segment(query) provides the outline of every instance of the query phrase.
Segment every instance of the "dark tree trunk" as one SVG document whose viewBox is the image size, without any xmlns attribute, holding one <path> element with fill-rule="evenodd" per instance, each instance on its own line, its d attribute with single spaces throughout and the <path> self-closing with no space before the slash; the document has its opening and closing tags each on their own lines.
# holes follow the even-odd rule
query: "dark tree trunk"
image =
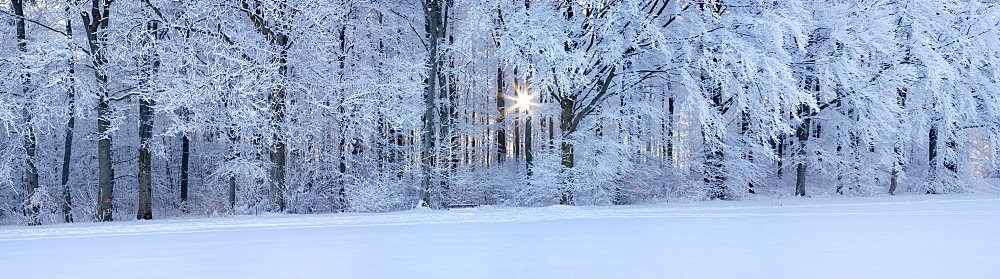
<svg viewBox="0 0 1000 279">
<path fill-rule="evenodd" d="M 151 170 L 152 159 L 150 147 L 150 141 L 153 133 L 154 101 L 150 95 L 155 91 L 152 81 L 157 73 L 160 62 L 155 50 L 148 50 L 154 54 L 143 56 L 142 61 L 147 65 L 144 65 L 143 74 L 140 87 L 147 92 L 139 97 L 139 156 L 138 160 L 139 168 L 138 174 L 139 196 L 139 203 L 137 215 L 137 219 L 149 220 L 153 218 L 152 213 L 152 168 Z M 158 23 L 154 21 L 147 22 L 147 31 L 150 37 L 147 47 L 155 48 L 155 40 L 158 33 Z"/>
<path fill-rule="evenodd" d="M 22 108 L 24 117 L 23 143 L 26 155 L 25 161 L 24 180 L 26 186 L 29 200 L 38 187 L 38 171 L 35 164 L 36 160 L 37 141 L 35 133 L 33 128 L 32 113 L 29 109 L 28 100 L 32 99 L 30 86 L 31 80 L 31 76 L 26 71 L 22 76 L 22 96 L 25 100 L 25 106 Z M 25 18 L 23 4 L 23 0 L 12 0 L 12 7 L 15 17 L 16 33 L 18 50 L 27 55 L 27 44 Z M 29 205 L 28 211 L 29 217 L 28 225 L 37 225 L 41 224 L 39 217 L 39 209 L 37 205 Z"/>
<path fill-rule="evenodd" d="M 286 164 L 287 149 L 281 125 L 285 120 L 285 108 L 286 90 L 283 84 L 279 89 L 271 95 L 272 122 L 277 128 L 273 135 L 273 142 L 270 149 L 270 158 L 273 165 L 270 176 L 271 182 L 270 192 L 273 205 L 272 210 L 280 212 L 284 211 L 286 206 L 284 197 Z M 279 63 L 279 74 L 283 77 L 287 78 L 288 71 L 287 64 L 287 52 L 283 49 L 287 44 L 287 39 L 283 35 L 279 35 L 279 43 L 283 48 L 280 54 Z"/>
<path fill-rule="evenodd" d="M 532 117 L 528 116 L 525 120 L 524 143 L 524 151 L 526 166 L 527 175 L 530 176 L 532 175 L 533 158 L 534 160 L 532 149 Z"/>
<path fill-rule="evenodd" d="M 113 221 L 113 192 L 114 176 L 111 150 L 112 146 L 112 138 L 109 133 L 110 127 L 110 97 L 107 89 L 108 77 L 104 68 L 108 61 L 105 56 L 106 36 L 104 32 L 108 26 L 111 1 L 107 0 L 92 0 L 91 10 L 82 12 L 81 16 L 87 32 L 87 38 L 97 86 L 97 104 L 98 168 L 98 208 L 96 216 L 99 221 Z"/>
<path fill-rule="evenodd" d="M 575 130 L 573 108 L 575 107 L 575 103 L 572 98 L 565 98 L 560 101 L 561 114 L 560 121 L 560 128 L 562 132 L 562 140 L 560 148 L 561 162 L 564 172 L 569 172 L 575 167 L 575 156 L 574 145 L 570 137 Z M 569 173 L 566 173 L 562 183 L 562 188 L 560 200 L 560 204 L 565 205 L 570 205 L 574 204 L 573 197 L 573 193 L 569 187 Z"/>
<path fill-rule="evenodd" d="M 285 119 L 285 108 L 288 73 L 288 50 L 291 42 L 287 34 L 281 32 L 279 24 L 274 22 L 278 18 L 265 18 L 265 13 L 258 7 L 259 1 L 252 5 L 250 1 L 244 0 L 240 2 L 244 11 L 260 33 L 280 50 L 274 60 L 278 67 L 278 74 L 281 78 L 278 85 L 268 97 L 270 103 L 271 115 L 270 119 L 273 130 L 271 135 L 271 143 L 268 149 L 269 157 L 272 165 L 269 171 L 270 185 L 269 189 L 272 206 L 271 210 L 281 212 L 286 208 L 284 193 L 286 187 L 285 181 L 287 158 L 287 149 L 283 126 Z M 278 16 L 287 15 L 287 3 L 283 0 L 279 0 L 278 5 L 280 10 Z"/>
<path fill-rule="evenodd" d="M 777 138 L 775 145 L 777 157 L 777 169 L 776 174 L 779 179 L 783 176 L 783 163 L 784 159 L 785 139 L 786 138 L 785 134 L 780 134 Z"/>
<path fill-rule="evenodd" d="M 704 166 L 703 181 L 707 184 L 709 191 L 707 196 L 711 199 L 717 199 L 724 200 L 728 198 L 728 191 L 725 185 L 727 178 L 725 174 L 725 154 L 721 147 L 711 144 L 706 144 L 703 150 L 705 157 Z M 709 136 L 713 137 L 715 141 L 722 141 L 717 135 L 708 135 L 702 132 L 702 136 L 707 141 Z"/>
<path fill-rule="evenodd" d="M 750 115 L 746 112 L 741 112 L 741 135 L 745 138 L 750 130 Z M 755 186 L 751 180 L 747 182 L 748 189 L 748 193 L 752 194 L 756 193 L 754 188 Z M 752 163 L 754 159 L 752 155 L 748 153 L 744 153 L 744 158 L 748 161 Z"/>
<path fill-rule="evenodd" d="M 339 143 L 337 146 L 337 151 L 339 158 L 337 181 L 339 186 L 338 193 L 338 201 L 339 201 L 345 198 L 340 194 L 345 193 L 346 176 L 347 168 L 346 161 L 347 159 L 345 153 L 346 153 L 345 146 L 346 143 L 343 137 L 344 132 L 341 132 L 341 137 Z M 342 205 L 338 203 L 337 207 L 339 212 L 343 208 Z M 342 124 L 339 128 L 343 128 Z"/>
<path fill-rule="evenodd" d="M 282 33 L 280 23 L 274 23 L 283 16 L 289 16 L 287 12 L 288 8 L 287 3 L 283 0 L 279 0 L 277 4 L 279 11 L 275 18 L 266 18 L 267 14 L 258 7 L 260 3 L 243 0 L 241 4 L 242 8 L 256 28 L 271 44 L 278 48 L 279 52 L 273 60 L 277 65 L 278 74 L 281 79 L 268 97 L 271 114 L 270 118 L 272 130 L 270 146 L 268 148 L 268 156 L 272 164 L 269 173 L 269 197 L 272 204 L 271 210 L 280 212 L 284 211 L 286 206 L 284 192 L 286 187 L 285 182 L 287 159 L 287 149 L 283 126 L 285 122 L 285 106 L 288 80 L 288 50 L 292 43 L 286 33 Z"/>
<path fill-rule="evenodd" d="M 276 135 L 274 140 L 277 141 L 270 147 L 270 159 L 273 164 L 273 166 L 270 172 L 270 197 L 273 204 L 272 211 L 283 212 L 285 208 L 285 204 L 283 192 L 285 187 L 286 148 L 285 144 L 281 142 L 282 137 Z M 276 117 L 276 119 L 280 119 L 280 117 Z"/>
<path fill-rule="evenodd" d="M 237 191 L 236 178 L 236 174 L 230 172 L 228 180 L 228 200 L 230 208 L 234 214 L 235 212 L 236 197 Z M 240 157 L 241 155 L 238 149 L 237 144 L 239 141 L 239 137 L 236 136 L 234 130 L 228 130 L 227 133 L 232 154 L 230 160 L 234 160 Z"/>
<path fill-rule="evenodd" d="M 548 119 L 548 149 L 553 149 L 555 148 L 554 141 L 555 139 L 554 134 L 554 122 L 553 120 L 550 116 Z"/>
<path fill-rule="evenodd" d="M 507 141 L 505 128 L 504 124 L 506 115 L 506 111 L 505 98 L 503 92 L 505 82 L 502 67 L 497 67 L 497 82 L 496 103 L 499 116 L 496 121 L 497 129 L 497 137 L 496 141 L 497 151 L 497 163 L 503 163 L 507 156 Z"/>
<path fill-rule="evenodd" d="M 938 173 L 938 127 L 933 124 L 929 130 L 928 139 L 928 159 L 930 179 L 931 183 L 929 187 L 926 191 L 927 194 L 937 194 L 937 188 L 936 190 L 933 184 L 939 180 Z"/>
<path fill-rule="evenodd" d="M 795 195 L 800 196 L 805 196 L 806 194 L 805 188 L 806 184 L 806 176 L 807 166 L 805 161 L 807 157 L 806 143 L 810 135 L 811 118 L 805 118 L 796 131 L 799 147 L 798 154 L 800 158 L 796 166 L 796 174 Z"/>
<path fill-rule="evenodd" d="M 894 195 L 897 189 L 898 185 L 898 179 L 899 173 L 902 169 L 904 165 L 902 158 L 902 148 L 897 145 L 894 149 L 894 154 L 898 157 L 892 169 L 891 174 L 889 193 L 890 195 Z M 901 88 L 897 90 L 897 101 L 899 106 L 905 110 L 906 106 L 907 92 L 907 88 Z M 905 62 L 910 59 L 909 54 L 909 50 L 906 50 L 907 55 L 904 59 Z M 903 124 L 902 120 L 899 124 Z"/>
<path fill-rule="evenodd" d="M 64 200 L 63 211 L 64 221 L 68 223 L 73 221 L 71 209 L 72 209 L 72 203 L 71 192 L 68 184 L 69 180 L 72 150 L 75 122 L 75 58 L 71 55 L 67 62 L 68 68 L 67 81 L 68 85 L 67 90 L 69 118 L 66 128 L 63 157 L 61 179 Z M 67 17 L 66 24 L 66 33 L 68 38 L 72 41 L 72 30 L 71 21 Z M 72 45 L 68 45 L 68 48 L 72 48 Z"/>
<path fill-rule="evenodd" d="M 513 153 L 515 161 L 519 161 L 521 157 L 521 145 L 522 147 L 521 139 L 522 139 L 520 123 L 521 121 L 515 116 L 514 122 L 513 141 Z"/>
<path fill-rule="evenodd" d="M 113 221 L 113 189 L 114 177 L 111 152 L 112 143 L 112 139 L 108 131 L 110 127 L 109 114 L 110 114 L 109 101 L 106 97 L 99 100 L 97 111 L 98 111 L 98 133 L 99 137 L 98 144 L 98 157 L 99 171 L 98 175 L 99 179 L 98 204 L 97 218 L 101 221 Z"/>
<path fill-rule="evenodd" d="M 931 171 L 933 172 L 937 167 L 936 160 L 937 162 L 937 140 L 938 142 L 937 127 L 933 126 L 929 129 L 928 144 L 928 160 Z"/>
<path fill-rule="evenodd" d="M 228 180 L 228 199 L 230 208 L 235 214 L 236 194 L 236 180 L 235 176 L 230 176 Z"/>
<path fill-rule="evenodd" d="M 727 199 L 729 195 L 728 190 L 725 184 L 727 179 L 725 164 L 726 155 L 722 145 L 723 140 L 720 135 L 714 134 L 706 134 L 703 130 L 702 135 L 704 142 L 703 150 L 705 157 L 703 179 L 709 190 L 708 197 L 712 199 Z M 718 84 L 706 75 L 702 75 L 701 79 L 704 85 L 711 90 L 711 100 L 713 108 L 722 116 L 724 117 L 728 110 L 727 101 L 724 101 L 723 91 L 720 84 Z M 710 125 L 725 125 L 718 123 L 714 123 Z"/>
<path fill-rule="evenodd" d="M 180 197 L 182 202 L 186 202 L 188 200 L 189 186 L 189 171 L 190 149 L 190 140 L 188 134 L 185 133 L 181 138 L 182 144 L 181 156 L 180 177 Z"/>
<path fill-rule="evenodd" d="M 665 155 L 667 158 L 668 162 L 671 167 L 674 166 L 674 160 L 673 156 L 674 152 L 674 119 L 673 121 L 675 110 L 675 101 L 673 97 L 668 98 L 668 117 L 666 133 L 666 148 Z"/>
<path fill-rule="evenodd" d="M 151 165 L 152 161 L 151 152 L 149 146 L 153 128 L 153 113 L 151 100 L 144 98 L 139 98 L 139 140 L 140 138 L 138 163 L 139 165 L 138 179 L 139 191 L 139 207 L 137 215 L 137 219 L 143 219 L 148 220 L 152 219 L 151 199 L 152 183 L 152 176 Z"/>
<path fill-rule="evenodd" d="M 427 69 L 427 76 L 425 81 L 423 126 L 421 137 L 421 171 L 422 177 L 420 191 L 420 198 L 425 206 L 437 208 L 441 205 L 432 200 L 432 185 L 437 184 L 444 186 L 444 181 L 438 174 L 439 164 L 451 158 L 443 158 L 437 148 L 436 144 L 451 140 L 447 136 L 448 129 L 446 121 L 451 114 L 449 107 L 438 105 L 442 101 L 449 100 L 448 94 L 438 91 L 446 91 L 444 83 L 446 76 L 441 72 L 444 66 L 443 49 L 439 46 L 446 38 L 448 3 L 442 0 L 423 0 L 425 15 L 425 27 L 428 55 L 426 63 Z"/>
</svg>

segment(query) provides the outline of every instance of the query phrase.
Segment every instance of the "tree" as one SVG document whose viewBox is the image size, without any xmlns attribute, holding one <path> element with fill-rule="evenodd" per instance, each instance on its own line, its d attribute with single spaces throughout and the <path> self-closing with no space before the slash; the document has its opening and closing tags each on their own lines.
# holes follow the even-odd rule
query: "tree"
<svg viewBox="0 0 1000 279">
<path fill-rule="evenodd" d="M 445 192 L 447 186 L 445 180 L 441 175 L 442 171 L 448 169 L 451 162 L 447 149 L 450 142 L 451 114 L 452 110 L 450 100 L 452 91 L 448 84 L 448 76 L 444 68 L 447 64 L 446 47 L 448 37 L 449 1 L 435 0 L 427 0 L 422 2 L 424 15 L 425 46 L 427 50 L 424 102 L 423 128 L 421 132 L 421 173 L 422 177 L 420 195 L 423 205 L 432 208 L 441 208 L 444 204 L 443 197 L 434 198 L 436 194 Z"/>
<path fill-rule="evenodd" d="M 111 127 L 110 116 L 110 103 L 112 99 L 108 91 L 108 81 L 107 66 L 108 60 L 106 51 L 108 34 L 106 33 L 110 20 L 110 15 L 112 0 L 92 0 L 90 10 L 81 11 L 82 22 L 87 34 L 87 40 L 89 47 L 89 54 L 97 86 L 97 121 L 98 147 L 98 200 L 97 219 L 101 221 L 113 221 L 113 207 L 114 173 L 111 152 L 112 138 L 109 132 Z"/>
<path fill-rule="evenodd" d="M 145 91 L 139 97 L 139 168 L 138 173 L 139 195 L 139 206 L 137 218 L 148 220 L 152 219 L 152 158 L 150 140 L 153 134 L 154 101 L 151 95 L 157 90 L 151 83 L 157 73 L 160 63 L 155 47 L 155 41 L 162 36 L 159 27 L 159 21 L 152 20 L 146 23 L 146 36 L 143 41 L 146 46 L 145 52 L 137 59 L 144 65 L 141 66 L 139 87 Z M 182 169 L 182 183 L 186 183 L 187 168 L 186 164 Z M 182 186 L 182 196 L 186 196 L 186 185 Z M 183 158 L 185 162 L 187 158 Z"/>
<path fill-rule="evenodd" d="M 288 50 L 293 42 L 286 33 L 289 26 L 287 22 L 292 15 L 288 13 L 289 7 L 285 1 L 280 1 L 273 3 L 268 2 L 243 0 L 241 4 L 243 10 L 260 33 L 277 50 L 272 59 L 277 66 L 278 81 L 275 82 L 276 87 L 272 89 L 272 93 L 268 97 L 270 105 L 270 116 L 274 131 L 271 136 L 271 145 L 269 149 L 269 154 L 273 167 L 270 173 L 270 196 L 274 211 L 284 211 L 286 204 L 284 197 L 287 156 L 286 141 L 282 128 L 286 118 L 285 112 L 288 74 Z"/>
<path fill-rule="evenodd" d="M 63 153 L 61 178 L 60 183 L 63 189 L 63 197 L 64 203 L 63 208 L 64 222 L 73 222 L 72 213 L 72 197 L 69 184 L 71 161 L 73 150 L 73 144 L 76 114 L 75 55 L 70 55 L 67 59 L 67 72 L 66 77 L 69 120 L 67 121 L 66 128 Z M 67 50 L 71 53 L 75 53 L 73 42 L 72 14 L 70 6 L 65 9 L 67 13 L 65 30 L 67 39 Z"/>
<path fill-rule="evenodd" d="M 906 126 L 913 127 L 911 138 L 926 139 L 926 153 L 918 157 L 926 158 L 926 177 L 919 190 L 928 194 L 962 191 L 960 187 L 962 163 L 962 150 L 970 150 L 975 147 L 966 143 L 967 132 L 971 129 L 993 125 L 992 116 L 983 115 L 997 100 L 988 93 L 993 91 L 995 74 L 988 70 L 996 53 L 995 43 L 987 40 L 997 34 L 996 5 L 977 2 L 951 1 L 939 2 L 915 1 L 898 8 L 898 21 L 906 50 L 905 63 L 914 69 L 914 80 L 904 92 L 911 122 Z"/>
<path fill-rule="evenodd" d="M 25 161 L 24 179 L 29 197 L 33 195 L 38 187 L 38 170 L 36 166 L 37 140 L 32 121 L 33 116 L 29 108 L 31 104 L 25 103 L 23 108 L 24 130 L 22 131 L 25 154 Z M 18 49 L 26 56 L 28 55 L 27 51 L 26 20 L 23 0 L 12 0 L 12 7 L 16 20 L 16 31 Z M 26 101 L 32 99 L 31 78 L 30 71 L 24 71 L 23 75 L 22 96 Z M 30 218 L 28 225 L 39 225 L 40 221 L 37 215 L 39 214 L 37 206 L 32 205 L 29 210 Z"/>
<path fill-rule="evenodd" d="M 667 41 L 679 49 L 674 60 L 682 62 L 676 71 L 676 80 L 686 92 L 687 97 L 680 105 L 692 108 L 693 118 L 700 123 L 700 172 L 707 197 L 714 199 L 735 199 L 751 192 L 750 185 L 763 185 L 777 155 L 771 143 L 792 133 L 796 119 L 788 120 L 783 117 L 784 113 L 815 104 L 807 94 L 799 90 L 794 76 L 795 54 L 803 50 L 805 38 L 801 25 L 809 19 L 797 1 L 782 1 L 741 5 L 720 1 L 707 1 L 681 9 L 683 17 L 681 24 L 690 28 L 669 30 Z"/>
</svg>

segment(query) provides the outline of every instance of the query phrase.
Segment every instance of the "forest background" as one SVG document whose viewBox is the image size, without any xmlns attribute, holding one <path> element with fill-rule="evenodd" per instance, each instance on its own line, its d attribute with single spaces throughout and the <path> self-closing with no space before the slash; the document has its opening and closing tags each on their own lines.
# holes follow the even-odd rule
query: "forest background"
<svg viewBox="0 0 1000 279">
<path fill-rule="evenodd" d="M 211 0 L 14 0 L 0 3 L 0 212 L 0 223 L 30 224 L 158 218 L 190 214 L 207 216 L 264 213 L 374 212 L 473 205 L 537 206 L 630 204 L 676 200 L 749 199 L 759 196 L 941 194 L 992 189 L 1000 162 L 999 18 L 996 1 L 910 0 L 599 0 L 593 1 L 425 0 L 421 1 Z"/>
</svg>

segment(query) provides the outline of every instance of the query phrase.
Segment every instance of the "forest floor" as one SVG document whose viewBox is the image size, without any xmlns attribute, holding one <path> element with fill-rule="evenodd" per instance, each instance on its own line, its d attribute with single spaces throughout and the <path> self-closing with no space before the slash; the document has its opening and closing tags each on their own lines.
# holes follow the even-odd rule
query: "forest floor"
<svg viewBox="0 0 1000 279">
<path fill-rule="evenodd" d="M 483 207 L 448 211 L 418 210 L 388 213 L 348 213 L 342 214 L 237 216 L 221 218 L 178 218 L 144 221 L 27 226 L 0 226 L 0 278 L 470 278 L 996 278 L 1000 272 L 1000 195 L 927 195 L 860 198 L 762 198 L 757 200 L 668 203 L 648 205 L 591 207 L 554 206 L 535 208 Z"/>
</svg>

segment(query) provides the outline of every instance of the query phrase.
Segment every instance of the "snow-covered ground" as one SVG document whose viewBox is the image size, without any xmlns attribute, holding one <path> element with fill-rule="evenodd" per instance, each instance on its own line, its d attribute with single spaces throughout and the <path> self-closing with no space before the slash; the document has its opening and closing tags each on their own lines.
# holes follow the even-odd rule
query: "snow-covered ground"
<svg viewBox="0 0 1000 279">
<path fill-rule="evenodd" d="M 1000 197 L 979 195 L 920 196 L 860 198 L 790 198 L 727 202 L 671 203 L 641 206 L 512 208 L 487 207 L 445 211 L 418 210 L 378 214 L 275 215 L 204 219 L 175 219 L 105 223 L 85 223 L 32 227 L 0 226 L 0 278 L 294 278 L 309 277 L 338 278 L 1000 278 Z"/>
</svg>

